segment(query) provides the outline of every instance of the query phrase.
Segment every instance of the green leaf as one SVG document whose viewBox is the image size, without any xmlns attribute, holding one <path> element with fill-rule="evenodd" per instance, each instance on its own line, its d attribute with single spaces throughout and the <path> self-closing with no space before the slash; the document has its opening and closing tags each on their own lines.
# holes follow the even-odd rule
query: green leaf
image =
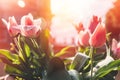
<svg viewBox="0 0 120 80">
<path fill-rule="evenodd" d="M 12 61 L 17 64 L 19 64 L 19 62 L 18 55 L 16 54 L 14 54 L 7 50 L 1 49 L 0 50 L 0 55 L 2 55 L 6 57 L 8 59 Z"/>
<path fill-rule="evenodd" d="M 14 67 L 7 65 L 5 65 L 5 69 L 6 73 L 10 74 L 11 75 L 22 77 L 24 77 L 25 73 Z"/>
<path fill-rule="evenodd" d="M 18 39 L 18 43 L 19 55 L 24 61 L 27 61 L 27 58 L 31 57 L 30 56 L 30 52 L 31 54 L 30 48 L 26 42 L 25 41 L 26 38 L 22 36 L 19 36 Z"/>
<path fill-rule="evenodd" d="M 20 34 L 18 37 L 18 41 L 16 42 L 19 42 L 15 44 L 17 44 L 17 46 L 19 53 L 18 53 L 21 58 L 25 61 L 27 57 L 25 54 L 24 47 L 24 36 L 23 38 Z"/>
<path fill-rule="evenodd" d="M 26 44 L 24 45 L 26 56 L 29 57 L 30 57 L 30 53 L 31 53 L 29 46 Z"/>
<path fill-rule="evenodd" d="M 54 55 L 54 56 L 58 57 L 70 52 L 67 50 L 71 48 L 72 47 L 68 46 L 64 48 L 59 52 Z"/>
<path fill-rule="evenodd" d="M 106 65 L 101 68 L 96 72 L 94 77 L 93 78 L 94 80 L 99 79 L 103 77 L 109 73 L 114 70 L 120 70 L 120 60 L 116 60 L 111 62 L 107 65 Z"/>
</svg>

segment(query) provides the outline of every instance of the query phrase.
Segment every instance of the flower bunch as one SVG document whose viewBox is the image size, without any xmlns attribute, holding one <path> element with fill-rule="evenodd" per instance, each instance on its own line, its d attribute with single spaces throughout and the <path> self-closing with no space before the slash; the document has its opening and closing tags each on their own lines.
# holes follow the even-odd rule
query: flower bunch
<svg viewBox="0 0 120 80">
<path fill-rule="evenodd" d="M 6 24 L 8 31 L 11 36 L 15 36 L 20 33 L 22 35 L 28 37 L 37 37 L 41 29 L 40 24 L 41 26 L 41 19 L 39 19 L 33 20 L 33 16 L 30 14 L 26 15 L 28 16 L 24 16 L 21 18 L 21 22 L 20 25 L 18 25 L 15 18 L 14 19 L 14 15 L 13 17 L 9 17 L 9 22 L 5 21 L 7 20 L 2 19 L 5 24 Z"/>
<path fill-rule="evenodd" d="M 45 30 L 41 25 L 42 25 L 42 20 L 41 18 L 37 19 L 33 19 L 33 18 L 32 14 L 29 14 L 24 16 L 21 18 L 21 22 L 19 25 L 14 17 L 9 17 L 9 21 L 7 22 L 6 20 L 2 19 L 2 20 L 5 24 L 7 27 L 9 33 L 11 37 L 13 42 L 10 44 L 12 45 L 11 50 L 7 50 L 1 49 L 0 52 L 1 54 L 0 59 L 5 63 L 6 63 L 5 69 L 7 73 L 13 76 L 15 76 L 15 78 L 21 78 L 27 80 L 40 80 L 44 77 L 45 73 L 45 71 L 47 68 L 47 62 L 45 61 L 49 61 L 48 53 L 50 53 L 49 50 L 49 44 L 48 40 L 49 34 L 47 27 Z"/>
<path fill-rule="evenodd" d="M 79 44 L 78 52 L 75 57 L 72 64 L 72 68 L 80 72 L 81 74 L 82 80 L 107 80 L 108 78 L 114 80 L 115 73 L 113 72 L 116 70 L 119 70 L 119 60 L 114 60 L 120 58 L 119 55 L 119 42 L 118 42 L 114 39 L 113 38 L 112 45 L 111 44 L 109 40 L 110 33 L 107 33 L 106 27 L 105 26 L 100 17 L 99 19 L 97 16 L 93 16 L 88 27 L 84 27 L 82 24 L 82 29 L 80 25 L 80 29 L 81 29 L 78 34 L 79 35 L 78 40 L 78 46 Z M 111 75 L 112 75 L 112 77 L 108 76 Z M 80 62 L 75 62 L 78 61 Z M 82 67 L 80 66 L 83 65 Z M 116 66 L 116 69 L 115 68 Z"/>
<path fill-rule="evenodd" d="M 99 21 L 97 20 L 99 19 L 95 19 L 98 17 L 94 16 L 93 17 L 93 22 L 91 22 L 90 26 L 89 26 L 85 29 L 80 31 L 79 36 L 79 44 L 84 47 L 88 46 L 99 47 L 103 46 L 106 41 L 106 30 L 104 25 Z"/>
<path fill-rule="evenodd" d="M 120 60 L 115 60 L 119 58 L 120 48 L 119 42 L 117 42 L 114 38 L 111 46 L 110 42 L 109 44 L 108 34 L 106 30 L 105 26 L 102 22 L 101 18 L 96 17 L 98 16 L 93 16 L 89 26 L 85 28 L 81 22 L 78 28 L 77 26 L 76 28 L 78 32 L 78 45 L 76 49 L 76 55 L 71 58 L 67 58 L 61 59 L 60 56 L 66 53 L 71 53 L 67 51 L 71 48 L 68 46 L 64 48 L 59 52 L 53 55 L 54 51 L 49 42 L 50 32 L 47 27 L 43 26 L 43 21 L 41 18 L 37 19 L 33 19 L 33 15 L 29 14 L 22 17 L 19 25 L 14 17 L 9 17 L 9 21 L 7 22 L 6 20 L 2 19 L 3 23 L 4 22 L 11 37 L 13 42 L 11 43 L 12 47 L 11 50 L 8 50 L 0 49 L 0 59 L 6 64 L 5 67 L 5 71 L 13 77 L 18 80 L 69 80 L 108 80 L 108 78 L 112 80 L 114 80 L 117 70 L 120 70 Z"/>
</svg>

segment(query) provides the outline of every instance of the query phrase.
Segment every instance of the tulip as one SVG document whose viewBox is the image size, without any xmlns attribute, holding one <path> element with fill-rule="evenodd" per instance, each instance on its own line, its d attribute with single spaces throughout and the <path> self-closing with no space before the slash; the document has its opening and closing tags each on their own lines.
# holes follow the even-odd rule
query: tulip
<svg viewBox="0 0 120 80">
<path fill-rule="evenodd" d="M 91 33 L 93 33 L 97 26 L 101 21 L 101 18 L 97 19 L 99 18 L 97 16 L 93 16 L 88 27 L 88 29 L 89 29 Z"/>
<path fill-rule="evenodd" d="M 90 33 L 87 29 L 83 31 L 80 31 L 79 36 L 79 44 L 84 47 L 91 46 L 96 48 L 101 47 L 103 46 L 106 41 L 106 31 L 105 26 L 101 25 L 103 24 L 98 24 L 94 31 L 92 32 L 94 33 Z"/>
<path fill-rule="evenodd" d="M 21 20 L 21 27 L 22 25 L 21 33 L 23 36 L 30 37 L 37 37 L 40 31 L 41 19 L 39 19 L 33 20 L 33 16 L 30 14 L 27 15 L 22 17 Z"/>
<path fill-rule="evenodd" d="M 94 48 L 102 47 L 106 41 L 106 30 L 105 25 L 104 27 L 101 23 L 101 19 L 99 17 L 99 20 L 97 16 L 93 16 L 92 21 L 91 19 L 90 25 L 86 28 L 84 30 L 80 31 L 79 36 L 79 42 L 78 42 L 81 46 L 85 47 L 89 46 L 96 47 Z"/>
<path fill-rule="evenodd" d="M 86 30 L 84 31 L 80 31 L 79 36 L 79 44 L 84 47 L 90 46 L 89 45 L 89 41 L 90 35 L 88 31 Z"/>
<path fill-rule="evenodd" d="M 2 19 L 2 20 L 7 27 L 8 33 L 9 31 L 10 36 L 16 36 L 19 32 L 20 34 L 20 28 L 19 30 L 20 25 L 19 27 L 14 17 L 13 15 L 13 17 L 9 17 L 9 22 L 8 22 L 4 19 Z"/>
<path fill-rule="evenodd" d="M 21 25 L 33 25 L 33 16 L 30 14 L 26 15 L 21 18 Z"/>
<path fill-rule="evenodd" d="M 19 33 L 23 35 L 23 36 L 30 37 L 37 37 L 39 33 L 41 28 L 40 29 L 41 23 L 41 19 L 37 19 L 33 20 L 33 16 L 30 14 L 26 15 L 21 18 L 21 24 L 18 25 L 14 17 L 9 17 L 9 22 L 5 21 L 7 20 L 2 19 L 2 21 L 6 24 L 8 31 L 12 37 L 13 36 L 14 36 L 18 34 Z"/>
<path fill-rule="evenodd" d="M 120 42 L 119 42 L 114 39 L 112 41 L 112 50 L 114 55 L 117 59 L 120 58 Z"/>
<path fill-rule="evenodd" d="M 103 24 L 98 24 L 95 30 L 91 35 L 90 38 L 89 43 L 92 47 L 99 48 L 97 47 L 102 47 L 106 41 L 106 31 L 105 26 L 101 25 Z"/>
<path fill-rule="evenodd" d="M 80 22 L 79 25 L 76 25 L 75 28 L 78 33 L 82 30 L 84 30 L 83 23 Z"/>
</svg>

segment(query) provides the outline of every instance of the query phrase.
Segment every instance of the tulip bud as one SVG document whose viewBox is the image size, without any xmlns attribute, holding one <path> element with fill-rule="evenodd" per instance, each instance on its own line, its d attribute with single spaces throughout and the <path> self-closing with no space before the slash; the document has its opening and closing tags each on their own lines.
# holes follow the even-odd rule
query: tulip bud
<svg viewBox="0 0 120 80">
<path fill-rule="evenodd" d="M 89 41 L 90 35 L 87 30 L 83 31 L 80 31 L 79 36 L 79 44 L 84 47 L 89 46 Z"/>
<path fill-rule="evenodd" d="M 7 27 L 8 33 L 9 31 L 10 36 L 16 36 L 19 32 L 20 34 L 20 28 L 18 27 L 20 27 L 17 23 L 14 17 L 13 15 L 13 17 L 9 17 L 9 22 L 5 21 L 7 20 L 2 19 L 2 20 Z"/>
<path fill-rule="evenodd" d="M 120 58 L 120 42 L 117 42 L 114 38 L 112 41 L 112 50 L 115 57 L 115 58 L 119 59 L 117 58 Z"/>
<path fill-rule="evenodd" d="M 95 30 L 91 36 L 90 37 L 89 44 L 94 47 L 97 48 L 103 46 L 106 41 L 106 30 L 105 26 L 101 25 L 103 24 L 98 24 Z"/>
<path fill-rule="evenodd" d="M 93 33 L 97 26 L 100 21 L 101 23 L 101 19 L 97 19 L 99 18 L 97 16 L 93 16 L 88 27 L 88 29 L 89 29 L 91 33 Z"/>
<path fill-rule="evenodd" d="M 39 19 L 33 20 L 33 16 L 30 14 L 27 15 L 22 17 L 21 20 L 21 27 L 22 25 L 21 33 L 23 36 L 30 37 L 37 37 L 39 34 L 41 28 L 40 27 L 41 23 L 41 19 Z"/>
</svg>

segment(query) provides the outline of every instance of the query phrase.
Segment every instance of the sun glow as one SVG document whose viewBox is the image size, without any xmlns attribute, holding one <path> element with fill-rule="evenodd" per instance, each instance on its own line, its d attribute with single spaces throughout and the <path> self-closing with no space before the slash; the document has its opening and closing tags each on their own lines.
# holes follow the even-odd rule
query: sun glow
<svg viewBox="0 0 120 80">
<path fill-rule="evenodd" d="M 72 15 L 73 16 L 77 15 L 81 15 L 82 18 L 85 14 L 86 15 L 85 11 L 88 11 L 90 6 L 93 2 L 95 0 L 51 0 L 51 10 L 53 14 L 58 15 L 69 15 L 67 16 Z"/>
<path fill-rule="evenodd" d="M 25 7 L 25 2 L 22 0 L 18 0 L 18 4 L 21 8 Z"/>
<path fill-rule="evenodd" d="M 57 15 L 64 15 L 76 17 L 77 16 L 78 18 L 78 14 L 80 18 L 83 18 L 88 15 L 88 16 L 93 15 L 103 16 L 111 5 L 111 4 L 113 0 L 51 0 L 51 8 L 52 14 Z"/>
</svg>

